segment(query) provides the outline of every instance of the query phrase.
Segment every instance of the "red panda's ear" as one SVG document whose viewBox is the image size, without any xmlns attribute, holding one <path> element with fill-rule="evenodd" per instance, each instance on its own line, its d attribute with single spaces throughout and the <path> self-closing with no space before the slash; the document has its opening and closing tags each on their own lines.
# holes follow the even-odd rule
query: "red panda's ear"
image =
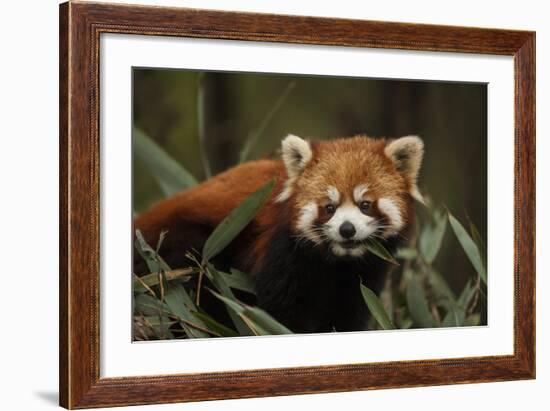
<svg viewBox="0 0 550 411">
<path fill-rule="evenodd" d="M 424 153 L 424 145 L 422 140 L 417 136 L 405 136 L 389 142 L 384 149 L 385 154 L 394 162 L 396 169 L 406 177 L 410 184 L 410 193 L 412 197 L 421 202 L 425 203 L 419 191 L 417 185 L 417 179 Z"/>
<path fill-rule="evenodd" d="M 282 142 L 282 158 L 286 168 L 289 178 L 297 178 L 302 173 L 306 166 L 313 157 L 313 153 L 309 142 L 295 135 L 288 135 Z"/>
</svg>

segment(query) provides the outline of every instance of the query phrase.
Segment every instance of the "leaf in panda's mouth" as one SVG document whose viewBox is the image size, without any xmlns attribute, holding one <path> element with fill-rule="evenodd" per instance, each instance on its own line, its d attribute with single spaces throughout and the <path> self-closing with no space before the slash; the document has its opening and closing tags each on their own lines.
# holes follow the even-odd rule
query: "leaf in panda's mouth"
<svg viewBox="0 0 550 411">
<path fill-rule="evenodd" d="M 375 239 L 367 239 L 364 243 L 368 251 L 382 259 L 397 265 L 399 265 L 399 263 L 387 249 L 385 246 Z"/>
</svg>

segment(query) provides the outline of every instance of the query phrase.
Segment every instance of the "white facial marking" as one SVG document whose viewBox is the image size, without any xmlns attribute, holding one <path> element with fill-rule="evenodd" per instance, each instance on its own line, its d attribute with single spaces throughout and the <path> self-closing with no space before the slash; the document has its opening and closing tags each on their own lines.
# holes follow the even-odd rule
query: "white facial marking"
<svg viewBox="0 0 550 411">
<path fill-rule="evenodd" d="M 368 191 L 368 186 L 364 184 L 363 184 L 356 186 L 353 192 L 354 199 L 358 204 L 362 199 L 363 195 Z"/>
<path fill-rule="evenodd" d="M 335 204 L 338 204 L 340 200 L 340 194 L 336 187 L 332 186 L 329 186 L 327 189 L 327 195 L 330 200 Z"/>
<path fill-rule="evenodd" d="M 329 221 L 325 225 L 327 234 L 332 241 L 342 242 L 347 240 L 341 236 L 339 230 L 341 225 L 345 222 L 349 222 L 354 225 L 356 231 L 354 236 L 350 239 L 360 241 L 365 239 L 376 231 L 377 227 L 373 223 L 375 219 L 362 213 L 355 204 L 345 203 L 339 207 Z"/>
<path fill-rule="evenodd" d="M 379 198 L 377 204 L 379 209 L 382 213 L 386 215 L 389 221 L 389 226 L 384 235 L 385 237 L 397 234 L 403 227 L 404 222 L 401 213 L 399 209 L 393 200 L 386 198 Z"/>
<path fill-rule="evenodd" d="M 351 248 L 345 248 L 337 243 L 336 243 L 331 246 L 332 251 L 337 257 L 342 257 L 347 255 L 353 257 L 361 257 L 367 252 L 367 248 L 363 244 L 359 244 L 355 247 Z"/>
<path fill-rule="evenodd" d="M 367 250 L 365 246 L 364 245 L 360 245 L 357 247 L 353 248 L 348 251 L 350 256 L 355 257 L 359 257 L 363 255 Z"/>
<path fill-rule="evenodd" d="M 321 242 L 317 235 L 313 232 L 313 224 L 318 216 L 318 208 L 316 203 L 310 202 L 303 207 L 300 211 L 296 227 L 304 236 L 317 244 Z"/>
<path fill-rule="evenodd" d="M 345 256 L 348 252 L 348 250 L 341 246 L 337 244 L 333 244 L 331 248 L 333 252 L 336 256 L 341 256 L 339 257 Z"/>
</svg>

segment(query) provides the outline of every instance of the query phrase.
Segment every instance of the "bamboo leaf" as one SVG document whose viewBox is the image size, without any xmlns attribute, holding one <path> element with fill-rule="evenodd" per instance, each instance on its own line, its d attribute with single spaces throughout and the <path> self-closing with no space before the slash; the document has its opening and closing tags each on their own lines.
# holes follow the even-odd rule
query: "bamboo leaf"
<svg viewBox="0 0 550 411">
<path fill-rule="evenodd" d="M 367 246 L 368 251 L 382 259 L 397 265 L 399 265 L 398 261 L 394 258 L 392 254 L 377 240 L 372 238 L 373 239 L 368 239 L 365 243 L 366 248 Z"/>
<path fill-rule="evenodd" d="M 236 300 L 232 300 L 212 290 L 210 290 L 212 294 L 226 304 L 227 307 L 242 318 L 245 323 L 251 328 L 256 335 L 269 335 L 292 334 L 292 331 L 274 319 L 273 317 L 263 310 L 257 307 L 248 306 Z"/>
<path fill-rule="evenodd" d="M 134 339 L 139 340 L 138 334 L 141 335 L 142 339 L 149 340 L 153 337 L 160 339 L 171 339 L 175 337 L 169 328 L 177 322 L 172 320 L 171 320 L 166 317 L 154 316 L 145 316 L 141 315 L 139 316 L 134 316 L 133 331 Z"/>
<path fill-rule="evenodd" d="M 171 312 L 176 316 L 191 323 L 197 324 L 199 326 L 206 328 L 205 324 L 199 319 L 194 316 L 192 312 L 197 311 L 197 308 L 185 290 L 182 285 L 170 285 L 166 293 L 165 298 L 166 304 Z M 187 334 L 191 338 L 207 338 L 211 336 L 208 333 L 189 326 L 183 322 L 179 322 Z"/>
<path fill-rule="evenodd" d="M 478 290 L 475 283 L 471 280 L 466 284 L 466 285 L 463 290 L 457 301 L 457 303 L 465 309 L 467 309 L 474 297 Z"/>
<path fill-rule="evenodd" d="M 159 309 L 167 315 L 168 313 L 168 307 L 157 299 L 148 294 L 139 294 L 134 296 L 134 301 L 133 299 L 134 307 L 134 312 L 142 314 L 146 316 L 158 316 L 159 312 Z"/>
<path fill-rule="evenodd" d="M 445 213 L 441 210 L 435 210 L 431 221 L 427 224 L 425 224 L 420 235 L 419 242 L 419 249 L 425 261 L 430 264 L 433 262 L 439 251 L 446 228 L 447 220 Z"/>
<path fill-rule="evenodd" d="M 460 305 L 446 301 L 444 305 L 447 311 L 447 313 L 443 319 L 443 321 L 441 324 L 442 327 L 462 327 L 464 324 L 464 318 L 466 314 L 465 310 Z"/>
<path fill-rule="evenodd" d="M 456 304 L 456 296 L 443 276 L 433 268 L 431 266 L 428 271 L 428 279 L 429 283 L 434 290 L 436 295 L 440 298 L 448 300 L 454 304 Z"/>
<path fill-rule="evenodd" d="M 419 326 L 425 328 L 435 327 L 436 323 L 430 311 L 424 290 L 415 273 L 410 272 L 406 274 L 407 282 L 407 306 L 414 323 Z"/>
<path fill-rule="evenodd" d="M 145 292 L 149 292 L 151 295 L 156 297 L 156 293 L 152 290 L 150 286 L 143 281 L 140 277 L 135 274 L 133 274 L 133 280 L 134 278 L 133 285 L 133 292 L 136 293 Z"/>
<path fill-rule="evenodd" d="M 136 236 L 135 247 L 139 253 L 146 262 L 150 272 L 157 274 L 161 270 L 166 272 L 171 270 L 167 263 L 159 256 L 157 250 L 154 249 L 148 244 L 140 230 L 136 230 Z"/>
<path fill-rule="evenodd" d="M 208 329 L 213 331 L 224 337 L 230 337 L 239 336 L 239 334 L 233 330 L 229 328 L 215 320 L 209 315 L 201 312 L 193 312 L 194 316 L 198 318 L 206 325 Z"/>
<path fill-rule="evenodd" d="M 240 161 L 241 163 L 249 160 L 251 152 L 268 126 L 272 119 L 279 110 L 288 97 L 295 86 L 295 82 L 290 82 L 287 86 L 283 91 L 273 106 L 264 118 L 258 127 L 250 133 L 246 142 L 240 154 Z"/>
<path fill-rule="evenodd" d="M 442 326 L 446 327 L 457 326 L 465 326 L 466 314 L 469 306 L 476 293 L 477 289 L 473 283 L 469 281 L 464 288 L 461 294 L 457 300 L 455 304 L 449 306 L 448 311 L 443 321 Z"/>
<path fill-rule="evenodd" d="M 487 268 L 487 249 L 485 243 L 482 238 L 477 228 L 471 220 L 470 221 L 469 223 L 470 227 L 470 232 L 475 243 L 478 248 L 480 254 L 485 268 L 486 266 Z"/>
<path fill-rule="evenodd" d="M 244 306 L 240 303 L 238 302 L 234 299 L 228 298 L 217 292 L 211 289 L 208 290 L 217 298 L 226 304 L 227 307 L 231 309 L 235 314 L 240 315 L 245 312 L 244 311 Z"/>
<path fill-rule="evenodd" d="M 364 300 L 369 310 L 380 326 L 385 330 L 393 329 L 395 328 L 392 323 L 382 304 L 374 292 L 367 287 L 360 283 L 360 289 Z"/>
<path fill-rule="evenodd" d="M 160 279 L 158 273 L 159 272 L 155 272 L 138 278 L 134 277 L 133 284 L 133 292 L 141 292 L 145 291 L 144 284 L 149 287 L 153 287 L 159 284 Z M 178 269 L 164 272 L 166 282 L 177 280 L 187 281 L 190 275 L 195 274 L 197 271 L 191 268 L 184 269 Z"/>
<path fill-rule="evenodd" d="M 255 324 L 265 330 L 265 335 L 277 335 L 292 334 L 292 331 L 282 324 L 277 321 L 269 314 L 265 311 L 257 307 L 245 306 L 246 307 L 243 315 L 251 320 Z"/>
<path fill-rule="evenodd" d="M 197 184 L 196 179 L 188 171 L 169 155 L 153 140 L 138 128 L 134 128 L 132 133 L 134 150 L 136 157 L 143 161 L 147 166 L 149 171 L 153 176 L 159 185 L 164 195 L 169 196 L 193 186 Z"/>
<path fill-rule="evenodd" d="M 400 329 L 410 329 L 412 327 L 413 323 L 412 319 L 409 318 L 405 318 L 407 319 L 402 320 Z"/>
<path fill-rule="evenodd" d="M 209 159 L 207 153 L 206 135 L 205 131 L 206 127 L 205 104 L 205 76 L 208 74 L 204 72 L 199 72 L 197 75 L 197 122 L 198 130 L 197 130 L 200 149 L 201 162 L 207 179 L 211 177 L 212 173 Z"/>
<path fill-rule="evenodd" d="M 479 326 L 481 322 L 481 316 L 479 313 L 475 313 L 470 315 L 465 319 L 464 325 L 467 326 Z"/>
<path fill-rule="evenodd" d="M 223 277 L 226 282 L 231 288 L 236 289 L 250 293 L 255 295 L 255 290 L 254 283 L 250 275 L 235 269 L 231 269 L 230 274 L 223 272 L 219 272 Z"/>
<path fill-rule="evenodd" d="M 272 180 L 250 195 L 221 222 L 214 230 L 205 243 L 202 252 L 203 262 L 209 261 L 225 248 L 250 222 L 265 203 L 269 197 L 272 190 L 275 184 L 275 180 Z"/>
<path fill-rule="evenodd" d="M 448 213 L 449 221 L 453 230 L 463 249 L 468 257 L 470 261 L 485 284 L 487 283 L 487 276 L 486 269 L 483 262 L 480 252 L 477 246 L 470 236 L 464 228 L 452 214 Z"/>
<path fill-rule="evenodd" d="M 139 321 L 143 320 L 144 321 L 145 321 L 147 325 L 150 325 L 154 327 L 159 327 L 160 325 L 160 321 L 158 316 L 146 316 L 142 317 L 135 318 Z M 167 318 L 164 322 L 164 325 L 169 326 L 176 324 L 177 321 L 173 320 L 171 320 Z"/>
<path fill-rule="evenodd" d="M 397 250 L 396 255 L 397 258 L 407 260 L 413 260 L 417 258 L 418 257 L 418 253 L 416 249 L 404 247 Z"/>
<path fill-rule="evenodd" d="M 237 300 L 221 273 L 217 271 L 213 265 L 208 264 L 206 268 L 205 273 L 212 283 L 221 294 L 227 298 L 233 301 Z M 227 310 L 236 328 L 240 335 L 251 335 L 250 330 L 246 323 L 232 310 Z"/>
<path fill-rule="evenodd" d="M 486 247 L 485 243 L 480 234 L 477 228 L 474 223 L 471 220 L 469 224 L 470 226 L 470 231 L 473 239 L 476 244 L 480 250 L 485 251 L 486 251 Z"/>
</svg>

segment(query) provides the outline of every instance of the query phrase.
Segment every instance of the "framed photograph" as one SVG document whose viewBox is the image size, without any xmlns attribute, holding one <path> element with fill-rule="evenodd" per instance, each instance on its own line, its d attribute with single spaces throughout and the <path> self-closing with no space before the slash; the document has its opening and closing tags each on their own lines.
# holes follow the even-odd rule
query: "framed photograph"
<svg viewBox="0 0 550 411">
<path fill-rule="evenodd" d="M 527 379 L 535 378 L 535 32 L 197 10 L 193 9 L 70 2 L 60 5 L 60 404 L 68 409 Z"/>
</svg>

